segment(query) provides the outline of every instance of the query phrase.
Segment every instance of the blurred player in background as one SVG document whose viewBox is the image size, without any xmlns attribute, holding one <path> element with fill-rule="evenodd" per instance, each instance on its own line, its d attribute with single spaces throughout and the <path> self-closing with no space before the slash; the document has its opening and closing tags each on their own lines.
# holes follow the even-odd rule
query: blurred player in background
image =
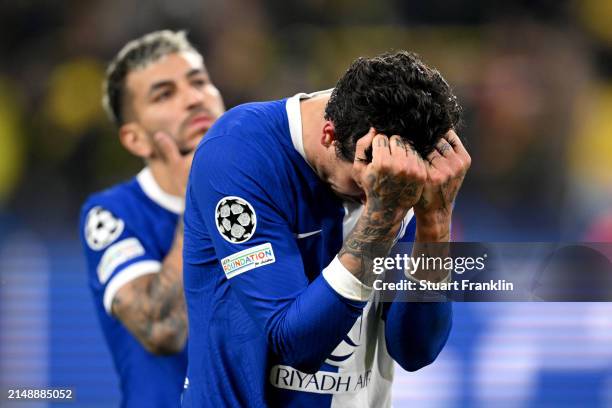
<svg viewBox="0 0 612 408">
<path fill-rule="evenodd" d="M 119 140 L 126 150 L 145 161 L 146 166 L 135 178 L 88 197 L 81 211 L 80 231 L 89 269 L 89 280 L 102 328 L 120 378 L 123 397 L 122 407 L 179 407 L 187 362 L 186 349 L 187 325 L 182 283 L 182 217 L 186 184 L 194 149 L 213 123 L 225 111 L 221 95 L 211 81 L 201 56 L 188 41 L 183 32 L 158 31 L 129 42 L 117 55 L 108 67 L 105 85 L 104 106 L 118 128 Z"/>
<path fill-rule="evenodd" d="M 453 203 L 472 160 L 454 131 L 460 115 L 459 104 L 441 75 L 408 52 L 401 52 L 355 61 L 333 90 L 299 95 L 283 100 L 242 105 L 225 114 L 196 151 L 186 197 L 185 228 L 185 289 L 190 327 L 188 380 L 183 400 L 185 407 L 219 407 L 223 406 L 390 407 L 394 360 L 411 372 L 431 363 L 445 344 L 451 328 L 451 303 L 381 302 L 380 293 L 373 293 L 373 259 L 387 256 L 397 241 L 414 241 L 415 254 L 437 255 L 429 243 L 439 242 L 448 249 Z"/>
</svg>

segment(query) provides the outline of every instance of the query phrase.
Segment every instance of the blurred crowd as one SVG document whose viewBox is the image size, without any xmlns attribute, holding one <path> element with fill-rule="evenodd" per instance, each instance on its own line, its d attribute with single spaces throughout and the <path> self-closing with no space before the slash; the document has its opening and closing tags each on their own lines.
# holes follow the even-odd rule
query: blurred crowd
<svg viewBox="0 0 612 408">
<path fill-rule="evenodd" d="M 151 30 L 163 28 L 184 29 L 202 51 L 212 75 L 230 107 L 251 100 L 267 100 L 330 87 L 354 58 L 395 49 L 414 50 L 444 74 L 463 103 L 465 114 L 461 135 L 468 141 L 474 163 L 459 200 L 455 230 L 459 239 L 476 241 L 497 240 L 603 240 L 611 238 L 609 229 L 598 231 L 599 219 L 607 220 L 612 210 L 612 28 L 612 5 L 608 0 L 487 2 L 483 0 L 410 2 L 396 1 L 320 1 L 178 0 L 173 2 L 124 0 L 96 1 L 25 0 L 0 4 L 2 68 L 0 74 L 0 233 L 21 226 L 44 236 L 74 236 L 78 207 L 87 194 L 133 175 L 143 164 L 123 151 L 100 105 L 102 81 L 106 63 L 125 41 Z"/>
<path fill-rule="evenodd" d="M 399 0 L 266 0 L 149 0 L 22 0 L 0 4 L 0 311 L 0 385 L 31 384 L 75 385 L 82 400 L 107 406 L 118 398 L 109 358 L 92 314 L 83 259 L 77 239 L 78 210 L 87 195 L 133 175 L 144 165 L 121 148 L 115 128 L 105 116 L 100 101 L 105 65 L 126 41 L 161 28 L 184 29 L 202 53 L 228 108 L 247 101 L 275 99 L 331 87 L 355 57 L 400 49 L 413 50 L 447 77 L 464 108 L 464 121 L 459 131 L 470 151 L 473 163 L 457 203 L 453 227 L 456 241 L 612 241 L 612 3 L 608 0 L 519 0 L 503 2 L 454 0 L 405 1 Z M 396 379 L 396 402 L 418 402 L 420 406 L 491 406 L 491 397 L 508 398 L 512 393 L 517 406 L 539 406 L 536 390 L 550 390 L 541 401 L 569 391 L 582 406 L 612 406 L 612 385 L 609 305 L 520 304 L 456 304 L 454 333 L 437 363 L 415 374 Z"/>
</svg>

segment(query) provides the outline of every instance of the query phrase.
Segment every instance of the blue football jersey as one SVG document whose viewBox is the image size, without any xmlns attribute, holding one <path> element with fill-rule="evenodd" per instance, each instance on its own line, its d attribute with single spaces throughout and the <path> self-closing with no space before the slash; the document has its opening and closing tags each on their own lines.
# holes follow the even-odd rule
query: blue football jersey
<svg viewBox="0 0 612 408">
<path fill-rule="evenodd" d="M 123 285 L 145 274 L 158 273 L 161 269 L 162 261 L 169 251 L 174 239 L 178 218 L 184 207 L 183 199 L 165 193 L 156 182 L 149 169 L 145 168 L 133 179 L 91 196 L 82 207 L 80 222 L 80 234 L 87 261 L 90 287 L 101 326 L 120 378 L 122 393 L 122 407 L 179 407 L 187 363 L 187 350 L 171 356 L 157 356 L 148 352 L 111 312 L 113 297 Z"/>
<path fill-rule="evenodd" d="M 350 406 L 355 407 L 390 406 L 394 362 L 387 350 L 389 330 L 384 323 L 389 310 L 372 290 L 361 283 L 339 262 L 337 255 L 346 236 L 356 224 L 363 207 L 359 204 L 342 202 L 316 174 L 305 159 L 299 101 L 312 95 L 299 94 L 289 99 L 242 105 L 231 110 L 218 120 L 198 147 L 194 158 L 186 196 L 184 258 L 184 282 L 190 328 L 188 373 L 183 407 L 249 406 L 310 407 Z M 415 223 L 411 210 L 404 220 L 399 238 L 414 238 Z M 402 321 L 403 312 L 398 310 L 396 321 Z M 392 334 L 399 340 L 399 327 Z"/>
</svg>

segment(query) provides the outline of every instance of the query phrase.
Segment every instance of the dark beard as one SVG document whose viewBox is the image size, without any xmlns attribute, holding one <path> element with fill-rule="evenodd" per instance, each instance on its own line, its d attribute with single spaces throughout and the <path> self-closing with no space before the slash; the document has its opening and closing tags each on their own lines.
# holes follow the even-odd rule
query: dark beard
<svg viewBox="0 0 612 408">
<path fill-rule="evenodd" d="M 183 157 L 188 155 L 192 153 L 195 149 L 193 148 L 179 148 L 179 152 Z"/>
</svg>

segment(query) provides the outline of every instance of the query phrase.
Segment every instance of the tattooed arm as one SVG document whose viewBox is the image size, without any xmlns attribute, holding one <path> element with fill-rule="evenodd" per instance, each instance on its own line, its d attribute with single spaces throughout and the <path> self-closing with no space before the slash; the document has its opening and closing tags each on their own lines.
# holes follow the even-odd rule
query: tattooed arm
<svg viewBox="0 0 612 408">
<path fill-rule="evenodd" d="M 430 256 L 447 256 L 448 245 L 431 243 L 449 243 L 452 206 L 471 162 L 470 156 L 453 130 L 446 133 L 425 161 L 398 136 L 387 137 L 372 130 L 358 141 L 353 169 L 353 177 L 366 193 L 366 202 L 364 210 L 356 226 L 346 239 L 339 254 L 339 259 L 346 268 L 365 285 L 370 286 L 376 277 L 372 272 L 373 258 L 386 256 L 389 252 L 401 222 L 409 208 L 414 207 L 417 225 L 414 253 Z M 437 271 L 426 277 L 437 282 L 445 277 L 449 271 Z M 372 163 L 365 164 L 365 151 L 372 144 Z M 415 278 L 424 279 L 423 271 L 416 271 Z"/>
<path fill-rule="evenodd" d="M 376 277 L 372 272 L 373 258 L 387 256 L 393 244 L 394 239 L 407 212 L 419 199 L 427 175 L 424 161 L 420 157 L 410 146 L 406 145 L 397 134 L 389 138 L 372 130 L 357 142 L 355 160 L 353 166 L 353 177 L 366 194 L 365 208 L 355 227 L 345 240 L 339 255 L 340 262 L 357 278 L 365 285 L 371 286 Z M 372 144 L 372 162 L 366 164 L 364 152 Z"/>
<path fill-rule="evenodd" d="M 414 207 L 417 224 L 417 228 L 413 252 L 413 257 L 424 255 L 428 257 L 445 257 L 449 255 L 450 228 L 453 204 L 471 162 L 471 158 L 452 129 L 438 143 L 435 150 L 427 157 L 427 180 L 424 186 L 420 200 Z M 452 326 L 452 302 L 431 301 L 437 298 L 424 297 L 419 303 L 413 299 L 398 299 L 391 305 L 386 317 L 385 336 L 387 349 L 392 358 L 408 371 L 415 371 L 433 362 L 446 343 Z M 446 279 L 451 271 L 443 269 L 437 270 L 415 270 L 414 279 L 436 282 Z"/>
<path fill-rule="evenodd" d="M 182 269 L 183 225 L 181 221 L 177 227 L 174 243 L 169 253 L 163 261 L 161 270 L 157 273 L 144 275 L 126 284 L 118 290 L 114 297 L 112 304 L 112 312 L 139 341 L 148 351 L 154 354 L 171 354 L 179 352 L 183 349 L 187 335 L 187 325 L 185 304 L 182 281 Z"/>
<path fill-rule="evenodd" d="M 178 223 L 172 248 L 163 261 L 161 269 L 158 273 L 144 275 L 126 284 L 115 294 L 112 304 L 112 312 L 149 352 L 156 354 L 170 354 L 179 352 L 183 349 L 187 335 L 187 322 L 182 275 L 183 224 L 181 219 Z M 161 130 L 155 133 L 153 140 L 159 159 L 152 170 L 169 181 L 175 193 L 184 197 L 190 168 L 194 152 L 185 155 L 181 154 L 174 138 Z"/>
<path fill-rule="evenodd" d="M 471 163 L 471 158 L 455 131 L 451 129 L 438 142 L 435 149 L 427 158 L 427 180 L 424 186 L 420 199 L 414 208 L 417 224 L 416 238 L 413 250 L 413 257 L 423 253 L 427 256 L 436 256 L 444 257 L 449 255 L 450 228 L 453 208 L 453 204 Z M 448 275 L 449 271 L 416 271 L 415 278 L 433 281 L 439 281 Z"/>
</svg>

